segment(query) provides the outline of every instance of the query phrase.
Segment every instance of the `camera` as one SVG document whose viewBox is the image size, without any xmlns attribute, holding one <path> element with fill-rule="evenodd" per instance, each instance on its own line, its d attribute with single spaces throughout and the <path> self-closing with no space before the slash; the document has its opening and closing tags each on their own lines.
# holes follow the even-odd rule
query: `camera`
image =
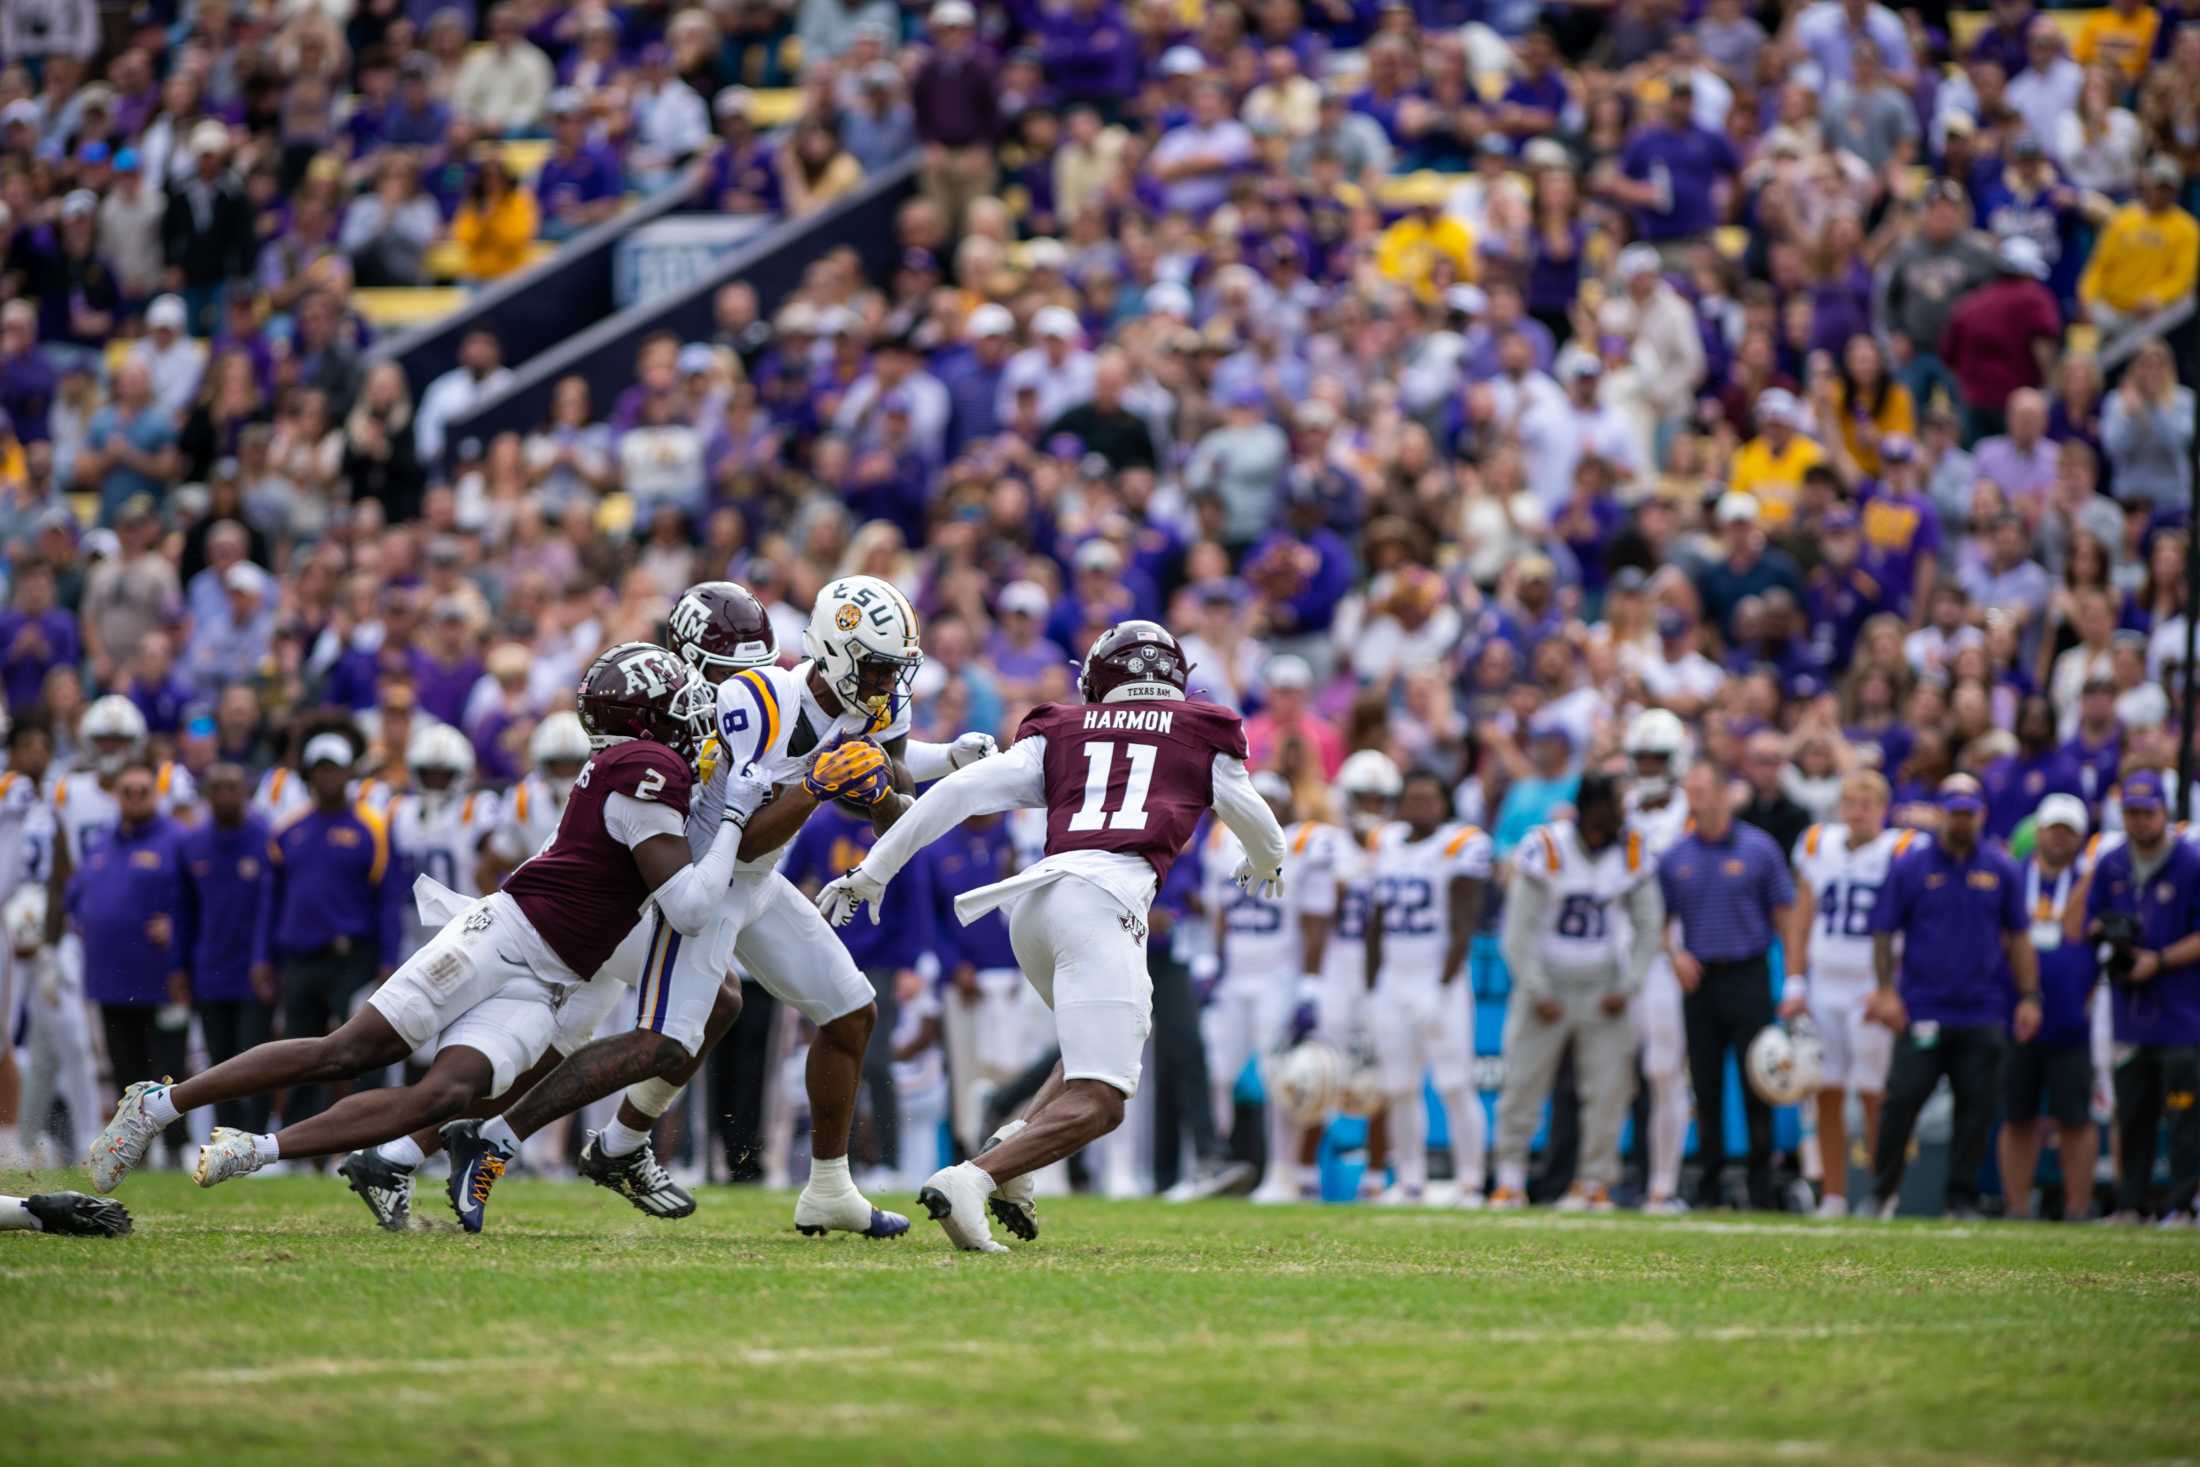
<svg viewBox="0 0 2200 1467">
<path fill-rule="evenodd" d="M 2114 912 L 2103 914 L 2098 920 L 2099 935 L 2097 951 L 2104 975 L 2113 983 L 2128 982 L 2135 966 L 2142 929 L 2138 917 L 2131 913 Z"/>
</svg>

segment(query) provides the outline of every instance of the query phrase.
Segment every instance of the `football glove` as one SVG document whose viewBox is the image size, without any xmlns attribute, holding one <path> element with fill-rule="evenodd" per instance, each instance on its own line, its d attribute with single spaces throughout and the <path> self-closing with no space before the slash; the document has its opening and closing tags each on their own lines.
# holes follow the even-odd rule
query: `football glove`
<svg viewBox="0 0 2200 1467">
<path fill-rule="evenodd" d="M 750 763 L 738 770 L 728 772 L 725 783 L 725 803 L 721 818 L 723 822 L 743 827 L 758 809 L 772 798 L 775 786 L 762 772 L 758 765 Z"/>
<path fill-rule="evenodd" d="M 822 889 L 817 900 L 818 908 L 829 924 L 835 927 L 845 926 L 865 903 L 869 903 L 872 925 L 879 924 L 884 884 L 868 873 L 859 865 Z"/>
<path fill-rule="evenodd" d="M 998 752 L 998 743 L 992 735 L 981 732 L 969 732 L 959 736 L 949 745 L 948 762 L 951 770 L 960 770 Z"/>
<path fill-rule="evenodd" d="M 804 778 L 805 789 L 818 801 L 843 800 L 860 805 L 876 805 L 891 790 L 893 783 L 892 764 L 882 748 L 867 737 L 842 738 L 819 753 Z"/>
<path fill-rule="evenodd" d="M 1256 872 L 1249 859 L 1241 862 L 1233 875 L 1233 880 L 1240 890 L 1249 894 L 1257 894 L 1266 900 L 1281 900 L 1283 893 L 1283 883 L 1280 867 L 1266 873 Z"/>
<path fill-rule="evenodd" d="M 705 739 L 699 749 L 696 763 L 698 782 L 705 785 L 709 784 L 713 778 L 720 762 L 723 750 L 719 738 L 714 734 Z"/>
</svg>

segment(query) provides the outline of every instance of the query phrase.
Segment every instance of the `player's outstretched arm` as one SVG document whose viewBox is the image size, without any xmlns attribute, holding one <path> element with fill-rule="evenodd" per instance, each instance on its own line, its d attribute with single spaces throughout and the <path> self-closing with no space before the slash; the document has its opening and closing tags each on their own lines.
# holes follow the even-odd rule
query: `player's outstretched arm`
<svg viewBox="0 0 2200 1467">
<path fill-rule="evenodd" d="M 1275 883 L 1278 879 L 1287 845 L 1281 824 L 1265 799 L 1254 789 L 1243 762 L 1227 754 L 1215 754 L 1212 767 L 1213 809 L 1246 850 L 1243 885 Z"/>
<path fill-rule="evenodd" d="M 651 890 L 651 898 L 668 922 L 685 936 L 699 935 L 721 909 L 748 820 L 772 790 L 772 784 L 752 765 L 726 774 L 726 796 L 720 827 L 701 860 L 692 862 L 685 832 L 655 834 L 632 847 L 638 868 Z"/>
<path fill-rule="evenodd" d="M 975 817 L 1044 804 L 1044 737 L 1033 736 L 1021 740 L 1006 753 L 970 765 L 933 784 L 878 840 L 858 868 L 826 886 L 818 897 L 819 908 L 834 925 L 843 925 L 865 901 L 871 904 L 872 920 L 878 921 L 879 898 L 888 884 L 917 851 L 934 842 L 954 826 Z"/>
<path fill-rule="evenodd" d="M 929 784 L 998 752 L 997 742 L 992 735 L 980 732 L 969 732 L 961 735 L 949 743 L 932 743 L 911 739 L 907 740 L 902 758 L 911 778 L 919 784 Z"/>
</svg>

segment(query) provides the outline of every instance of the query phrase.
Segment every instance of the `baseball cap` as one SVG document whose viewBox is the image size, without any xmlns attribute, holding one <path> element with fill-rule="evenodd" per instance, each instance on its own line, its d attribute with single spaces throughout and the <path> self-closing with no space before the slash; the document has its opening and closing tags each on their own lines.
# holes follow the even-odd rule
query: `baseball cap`
<svg viewBox="0 0 2200 1467">
<path fill-rule="evenodd" d="M 2013 235 L 2001 241 L 1998 251 L 1998 262 L 2001 269 L 2007 272 L 2044 280 L 2050 272 L 2044 254 L 2038 242 L 2027 236 Z"/>
<path fill-rule="evenodd" d="M 676 356 L 676 371 L 684 376 L 710 372 L 716 367 L 716 357 L 712 348 L 705 343 L 691 342 L 682 346 Z"/>
<path fill-rule="evenodd" d="M 1715 516 L 1720 525 L 1757 522 L 1760 513 L 1758 503 L 1752 495 L 1736 491 L 1728 491 L 1717 502 Z"/>
<path fill-rule="evenodd" d="M 113 169 L 118 173 L 134 173 L 140 168 L 140 158 L 138 152 L 133 148 L 125 146 L 117 151 L 113 158 Z"/>
<path fill-rule="evenodd" d="M 1759 394 L 1754 405 L 1755 414 L 1762 421 L 1776 422 L 1794 426 L 1800 421 L 1800 403 L 1791 391 L 1776 387 L 1767 389 Z"/>
<path fill-rule="evenodd" d="M 1656 273 L 1660 266 L 1659 255 L 1654 247 L 1644 244 L 1633 244 L 1621 251 L 1617 261 L 1616 270 L 1620 279 L 1631 279 L 1645 273 Z"/>
<path fill-rule="evenodd" d="M 553 118 L 564 118 L 580 114 L 584 106 L 584 99 L 579 89 L 572 87 L 561 87 L 551 92 L 545 104 L 546 113 Z"/>
<path fill-rule="evenodd" d="M 973 309 L 966 322 L 966 334 L 973 339 L 1011 335 L 1014 328 L 1014 317 L 1006 307 L 994 302 L 985 302 Z"/>
<path fill-rule="evenodd" d="M 1822 531 L 1826 534 L 1853 533 L 1858 530 L 1860 521 L 1854 511 L 1844 508 L 1837 508 L 1828 512 L 1822 522 Z"/>
<path fill-rule="evenodd" d="M 713 104 L 715 116 L 721 120 L 734 116 L 748 116 L 752 108 L 753 96 L 749 88 L 738 86 L 728 86 L 717 93 Z"/>
<path fill-rule="evenodd" d="M 188 314 L 184 301 L 175 294 L 165 294 L 155 298 L 149 305 L 146 314 L 146 322 L 149 327 L 182 331 L 187 327 Z"/>
<path fill-rule="evenodd" d="M 1193 313 L 1193 299 L 1189 290 L 1179 282 L 1161 281 L 1148 288 L 1144 296 L 1145 312 L 1167 314 L 1189 321 Z"/>
<path fill-rule="evenodd" d="M 2143 177 L 2150 183 L 2175 188 L 2182 185 L 2184 178 L 2183 169 L 2173 157 L 2164 154 L 2155 156 L 2146 166 Z"/>
<path fill-rule="evenodd" d="M 110 158 L 110 149 L 104 141 L 94 140 L 83 143 L 78 149 L 77 160 L 81 164 L 94 166 L 108 162 Z"/>
<path fill-rule="evenodd" d="M 353 761 L 352 745 L 343 735 L 333 732 L 323 732 L 309 739 L 304 747 L 301 763 L 308 772 L 322 763 L 334 763 L 349 769 Z"/>
<path fill-rule="evenodd" d="M 1916 456 L 1916 444 L 1909 436 L 1901 434 L 1890 434 L 1880 439 L 1878 447 L 1882 461 L 1888 464 L 1910 463 Z"/>
<path fill-rule="evenodd" d="M 1073 556 L 1073 566 L 1080 571 L 1112 571 L 1120 568 L 1122 561 L 1121 555 L 1114 545 L 1104 540 L 1093 539 L 1080 546 Z"/>
<path fill-rule="evenodd" d="M 928 22 L 931 27 L 966 27 L 974 25 L 976 17 L 974 7 L 965 0 L 938 0 L 929 13 Z"/>
<path fill-rule="evenodd" d="M 64 219 L 85 218 L 95 213 L 98 205 L 98 196 L 89 189 L 77 189 L 63 197 L 60 208 L 61 215 Z"/>
<path fill-rule="evenodd" d="M 1166 50 L 1159 59 L 1159 70 L 1165 76 L 1189 76 L 1198 74 L 1205 69 L 1205 62 L 1200 52 L 1190 45 L 1177 45 Z"/>
<path fill-rule="evenodd" d="M 2156 810 L 2166 808 L 2167 800 L 2162 775 L 2155 770 L 2141 770 L 2126 776 L 2122 782 L 2119 801 L 2123 808 Z"/>
<path fill-rule="evenodd" d="M 1050 598 L 1044 588 L 1029 579 L 1013 581 L 1003 588 L 999 597 L 999 608 L 1002 613 L 1018 613 L 1044 618 L 1051 608 Z"/>
<path fill-rule="evenodd" d="M 1082 329 L 1075 314 L 1063 306 L 1047 306 L 1035 313 L 1032 319 L 1032 329 L 1035 336 L 1077 341 L 1082 337 Z"/>
<path fill-rule="evenodd" d="M 267 584 L 267 575 L 260 567 L 250 562 L 239 562 L 228 569 L 223 576 L 223 584 L 226 590 L 257 596 L 264 594 Z"/>
<path fill-rule="evenodd" d="M 1306 689 L 1311 687 L 1314 681 L 1311 666 L 1302 658 L 1293 654 L 1282 654 L 1269 659 L 1262 670 L 1262 681 L 1269 689 Z"/>
<path fill-rule="evenodd" d="M 197 124 L 192 130 L 190 136 L 191 150 L 196 153 L 215 152 L 227 153 L 230 143 L 229 127 L 217 120 L 207 119 Z"/>
<path fill-rule="evenodd" d="M 2088 831 L 2088 818 L 2085 804 L 2074 795 L 2056 793 L 2044 798 L 2036 811 L 2035 824 L 2040 829 L 2058 825 L 2082 835 Z"/>
<path fill-rule="evenodd" d="M 1983 813 L 1985 807 L 1983 798 L 1975 782 L 1965 776 L 1957 775 L 1943 781 L 1939 791 L 1939 802 L 1942 809 L 1952 813 Z"/>
<path fill-rule="evenodd" d="M 1038 237 L 1025 244 L 1021 252 L 1024 265 L 1030 269 L 1043 269 L 1059 271 L 1067 266 L 1069 258 L 1068 250 L 1059 240 L 1051 237 Z"/>
<path fill-rule="evenodd" d="M 1448 287 L 1444 293 L 1444 300 L 1447 307 L 1454 311 L 1469 315 L 1480 315 L 1488 309 L 1488 299 L 1486 293 L 1474 285 L 1462 283 Z"/>
<path fill-rule="evenodd" d="M 1604 368 L 1600 358 L 1594 353 L 1570 345 L 1558 355 L 1556 375 L 1563 381 L 1572 381 L 1587 377 L 1601 375 Z"/>
<path fill-rule="evenodd" d="M 20 124 L 35 127 L 40 124 L 40 109 L 36 103 L 28 99 L 17 99 L 0 109 L 0 126 Z"/>
</svg>

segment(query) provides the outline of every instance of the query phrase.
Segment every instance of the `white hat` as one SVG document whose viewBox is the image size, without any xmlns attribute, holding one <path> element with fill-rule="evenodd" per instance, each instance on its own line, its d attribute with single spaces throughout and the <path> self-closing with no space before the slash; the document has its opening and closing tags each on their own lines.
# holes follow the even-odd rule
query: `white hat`
<svg viewBox="0 0 2200 1467">
<path fill-rule="evenodd" d="M 1645 273 L 1656 273 L 1660 268 L 1660 258 L 1655 248 L 1645 244 L 1633 244 L 1622 250 L 1617 258 L 1616 271 L 1621 280 L 1631 279 Z"/>
<path fill-rule="evenodd" d="M 844 306 L 831 306 L 820 311 L 816 318 L 814 329 L 819 335 L 834 336 L 852 334 L 860 324 L 860 319 L 854 310 Z"/>
<path fill-rule="evenodd" d="M 2004 270 L 2043 281 L 2049 276 L 2050 270 L 2043 251 L 2038 242 L 2028 236 L 2013 235 L 2002 240 L 1998 251 L 1999 263 Z"/>
<path fill-rule="evenodd" d="M 87 189 L 77 189 L 68 193 L 61 202 L 60 212 L 63 219 L 88 217 L 96 213 L 99 202 L 99 195 Z"/>
<path fill-rule="evenodd" d="M 1600 375 L 1603 370 L 1603 363 L 1597 354 L 1570 343 L 1558 356 L 1555 366 L 1555 375 L 1562 381 L 1572 381 L 1588 376 Z"/>
<path fill-rule="evenodd" d="M 2089 825 L 2086 807 L 2078 797 L 2069 794 L 2057 793 L 2043 799 L 2036 812 L 2035 825 L 2038 830 L 2053 825 L 2060 825 L 2082 836 L 2088 832 Z"/>
<path fill-rule="evenodd" d="M 1074 342 L 1082 339 L 1082 329 L 1076 315 L 1064 306 L 1047 306 L 1035 313 L 1032 319 L 1032 330 L 1036 336 L 1055 338 Z"/>
<path fill-rule="evenodd" d="M 172 294 L 165 294 L 155 298 L 149 305 L 146 314 L 146 322 L 149 327 L 182 331 L 187 327 L 188 315 L 185 304 L 179 296 Z"/>
<path fill-rule="evenodd" d="M 317 734 L 306 742 L 301 760 L 302 766 L 309 771 L 321 762 L 332 762 L 349 770 L 354 759 L 351 743 L 342 735 L 332 731 Z"/>
<path fill-rule="evenodd" d="M 20 124 L 36 127 L 40 124 L 41 116 L 38 104 L 26 98 L 19 98 L 0 109 L 0 126 Z"/>
<path fill-rule="evenodd" d="M 1051 604 L 1047 592 L 1035 582 L 1025 579 L 1012 582 L 1003 588 L 998 599 L 999 609 L 1004 613 L 1020 613 L 1043 618 L 1048 614 Z"/>
<path fill-rule="evenodd" d="M 207 119 L 193 126 L 189 140 L 193 153 L 218 152 L 227 153 L 230 145 L 230 132 L 226 125 L 214 119 Z"/>
<path fill-rule="evenodd" d="M 1792 392 L 1782 388 L 1769 388 L 1759 394 L 1754 405 L 1755 414 L 1760 421 L 1778 422 L 1791 426 L 1799 425 L 1801 418 L 1801 404 Z"/>
<path fill-rule="evenodd" d="M 994 302 L 985 302 L 974 308 L 965 322 L 965 334 L 972 339 L 1011 335 L 1014 330 L 1014 317 L 1007 307 Z"/>
<path fill-rule="evenodd" d="M 723 88 L 716 94 L 713 105 L 716 117 L 721 120 L 731 116 L 748 116 L 753 107 L 753 95 L 749 88 L 735 85 Z"/>
<path fill-rule="evenodd" d="M 226 590 L 257 596 L 264 595 L 267 584 L 267 573 L 252 562 L 241 562 L 233 565 L 223 574 L 222 583 Z"/>
<path fill-rule="evenodd" d="M 1572 169 L 1572 158 L 1563 145 L 1550 138 L 1537 138 L 1529 141 L 1522 150 L 1521 159 L 1530 170 L 1551 168 Z"/>
<path fill-rule="evenodd" d="M 1262 669 L 1261 680 L 1268 689 L 1305 689 L 1311 687 L 1314 681 L 1311 666 L 1302 658 L 1293 654 L 1282 654 L 1270 659 Z"/>
<path fill-rule="evenodd" d="M 1729 491 L 1719 499 L 1715 511 L 1717 522 L 1721 525 L 1757 522 L 1760 513 L 1758 502 L 1752 495 L 1736 491 Z"/>
<path fill-rule="evenodd" d="M 1069 256 L 1067 248 L 1057 239 L 1049 237 L 1040 237 L 1030 241 L 1023 246 L 1022 253 L 1023 262 L 1027 268 L 1061 270 L 1068 264 Z"/>
<path fill-rule="evenodd" d="M 690 342 L 680 348 L 676 358 L 676 371 L 682 375 L 693 375 L 713 371 L 717 365 L 716 353 L 708 343 Z"/>
<path fill-rule="evenodd" d="M 1149 313 L 1165 313 L 1188 321 L 1193 314 L 1194 304 L 1191 293 L 1183 284 L 1173 281 L 1160 281 L 1148 288 L 1143 297 L 1144 309 Z"/>
<path fill-rule="evenodd" d="M 1480 315 L 1488 309 L 1488 297 L 1478 286 L 1462 283 L 1447 287 L 1444 293 L 1445 304 L 1452 310 L 1471 315 Z"/>
<path fill-rule="evenodd" d="M 970 26 L 975 24 L 976 14 L 972 5 L 965 0 L 941 0 L 930 9 L 928 24 L 933 27 Z"/>
<path fill-rule="evenodd" d="M 1159 70 L 1165 76 L 1189 76 L 1198 74 L 1206 69 L 1205 59 L 1197 49 L 1188 45 L 1177 45 L 1166 50 L 1159 59 Z"/>
</svg>

